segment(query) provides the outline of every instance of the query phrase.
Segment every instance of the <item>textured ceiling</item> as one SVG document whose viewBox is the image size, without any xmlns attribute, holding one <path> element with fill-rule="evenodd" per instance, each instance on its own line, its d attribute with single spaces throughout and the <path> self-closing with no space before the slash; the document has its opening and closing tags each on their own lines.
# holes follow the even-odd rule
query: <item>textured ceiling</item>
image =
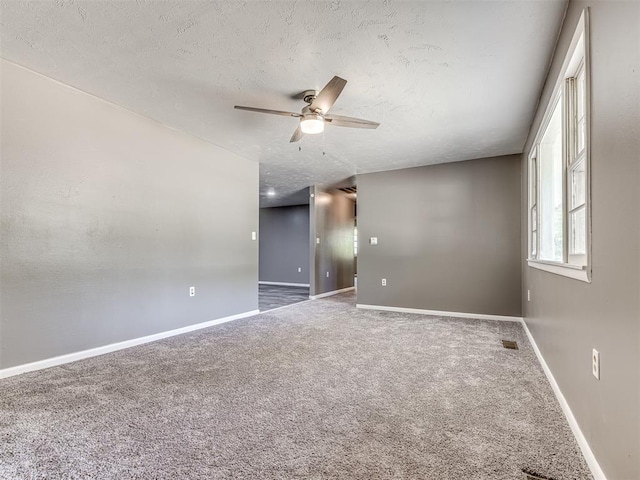
<svg viewBox="0 0 640 480">
<path fill-rule="evenodd" d="M 87 1 L 59 0 L 55 1 L 3 1 L 1 5 L 1 57 L 226 148 L 260 164 L 262 205 L 275 204 L 312 183 L 328 184 L 362 173 L 521 152 L 566 6 L 565 0 L 499 1 L 279 1 Z M 305 89 L 320 89 L 335 74 L 349 81 L 331 112 L 381 122 L 377 131 L 328 127 L 322 135 L 306 136 L 300 144 L 288 143 L 297 123 L 297 119 L 233 110 L 234 103 L 299 112 L 304 103 L 291 97 Z M 266 198 L 267 188 L 275 188 L 276 198 Z"/>
</svg>

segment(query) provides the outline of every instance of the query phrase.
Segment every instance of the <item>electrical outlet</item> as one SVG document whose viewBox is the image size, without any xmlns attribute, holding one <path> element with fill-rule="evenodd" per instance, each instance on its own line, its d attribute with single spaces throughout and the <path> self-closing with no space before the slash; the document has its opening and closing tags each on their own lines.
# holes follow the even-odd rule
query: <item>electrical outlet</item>
<svg viewBox="0 0 640 480">
<path fill-rule="evenodd" d="M 330 275 L 328 271 L 326 272 L 326 276 L 328 279 Z"/>
<path fill-rule="evenodd" d="M 257 234 L 254 230 L 251 235 L 252 240 L 254 240 L 254 242 L 257 238 Z"/>
<path fill-rule="evenodd" d="M 531 294 L 530 290 L 527 290 L 527 301 L 531 301 Z"/>
<path fill-rule="evenodd" d="M 387 286 L 387 280 L 386 278 L 382 278 L 381 282 L 382 286 Z"/>
<path fill-rule="evenodd" d="M 318 236 L 316 239 L 316 244 L 320 244 L 320 239 Z"/>
<path fill-rule="evenodd" d="M 371 244 L 369 245 L 377 245 L 378 243 L 378 238 L 376 237 L 370 237 L 369 243 Z"/>
<path fill-rule="evenodd" d="M 600 378 L 600 355 L 598 351 L 594 348 L 592 351 L 592 373 L 595 378 L 599 380 Z"/>
<path fill-rule="evenodd" d="M 298 269 L 298 273 L 301 273 L 301 267 L 298 267 L 297 271 Z"/>
<path fill-rule="evenodd" d="M 195 296 L 195 286 L 191 286 L 189 289 L 189 296 L 191 297 Z"/>
</svg>

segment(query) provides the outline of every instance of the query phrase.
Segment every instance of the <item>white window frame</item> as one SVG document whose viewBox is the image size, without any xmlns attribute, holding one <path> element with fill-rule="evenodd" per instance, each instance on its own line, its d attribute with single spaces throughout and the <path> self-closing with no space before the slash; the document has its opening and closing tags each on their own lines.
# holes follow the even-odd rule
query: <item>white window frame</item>
<svg viewBox="0 0 640 480">
<path fill-rule="evenodd" d="M 586 8 L 582 13 L 543 117 L 527 157 L 528 179 L 528 243 L 527 266 L 591 283 L 591 194 L 590 163 L 590 69 L 588 19 L 588 12 Z M 539 145 L 558 101 L 562 101 L 563 131 L 563 262 L 538 259 L 540 249 L 539 186 Z M 573 95 L 576 91 L 571 82 L 578 74 L 584 74 L 585 79 L 584 106 L 584 149 L 578 152 L 575 126 L 578 119 L 570 117 L 567 112 L 575 112 L 576 99 Z M 571 215 L 582 209 L 585 209 L 585 253 L 576 253 L 572 251 L 573 239 L 569 222 Z M 585 202 L 576 206 L 572 204 L 571 171 L 580 165 L 584 165 L 585 175 Z"/>
</svg>

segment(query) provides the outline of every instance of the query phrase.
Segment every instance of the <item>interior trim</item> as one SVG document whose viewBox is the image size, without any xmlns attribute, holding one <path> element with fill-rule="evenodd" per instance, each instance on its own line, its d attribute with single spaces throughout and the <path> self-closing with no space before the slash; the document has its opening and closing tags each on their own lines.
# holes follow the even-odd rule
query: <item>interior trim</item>
<svg viewBox="0 0 640 480">
<path fill-rule="evenodd" d="M 591 282 L 590 275 L 590 270 L 585 266 L 578 266 L 569 264 L 565 264 L 557 262 L 548 262 L 537 260 L 528 259 L 527 262 L 528 266 L 534 268 L 538 269 L 559 275 L 589 283 Z"/>
<path fill-rule="evenodd" d="M 311 295 L 308 297 L 312 300 L 313 300 L 326 297 L 335 295 L 337 294 L 346 292 L 351 291 L 355 289 L 355 286 L 351 286 L 353 287 L 349 287 L 324 293 L 316 295 Z"/>
<path fill-rule="evenodd" d="M 93 357 L 139 345 L 186 333 L 197 330 L 243 318 L 250 317 L 258 314 L 260 310 L 254 310 L 242 313 L 175 329 L 146 336 L 80 351 L 3 369 L 0 369 L 0 379 L 47 368 L 61 365 Z"/>
<path fill-rule="evenodd" d="M 572 411 L 543 356 L 537 345 L 535 340 L 528 328 L 526 322 L 522 319 L 523 328 L 538 359 L 566 418 L 571 429 L 583 455 L 595 480 L 607 480 L 605 475 L 579 426 L 577 421 L 572 412 Z"/>
<path fill-rule="evenodd" d="M 302 287 L 310 287 L 310 284 L 298 283 L 279 282 L 265 281 L 258 281 L 259 285 L 266 285 L 281 286 Z"/>
<path fill-rule="evenodd" d="M 356 308 L 375 310 L 390 311 L 394 312 L 409 313 L 438 316 L 461 318 L 504 321 L 509 321 L 518 322 L 522 321 L 522 317 L 496 315 L 455 312 L 441 311 L 420 309 L 388 306 L 383 306 L 363 304 L 356 304 Z"/>
</svg>

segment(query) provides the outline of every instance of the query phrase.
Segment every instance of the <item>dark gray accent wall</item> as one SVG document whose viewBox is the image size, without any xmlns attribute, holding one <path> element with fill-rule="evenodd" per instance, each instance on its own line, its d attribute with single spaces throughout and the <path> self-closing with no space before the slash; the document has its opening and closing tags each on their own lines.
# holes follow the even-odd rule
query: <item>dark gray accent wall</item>
<svg viewBox="0 0 640 480">
<path fill-rule="evenodd" d="M 368 174 L 358 175 L 358 304 L 364 304 L 466 313 L 521 316 L 520 279 L 520 157 L 515 155 Z M 377 237 L 378 245 L 370 245 L 370 237 Z M 383 277 L 387 280 L 387 286 L 381 286 Z"/>
<path fill-rule="evenodd" d="M 591 448 L 608 479 L 630 480 L 640 478 L 640 124 L 640 2 L 593 2 L 571 1 L 569 6 L 550 72 L 522 159 L 523 171 L 523 221 L 522 230 L 523 300 L 525 320 Z M 526 195 L 527 176 L 526 157 L 540 123 L 581 13 L 586 6 L 590 8 L 591 95 L 592 280 L 590 284 L 528 267 L 524 260 L 527 254 Z M 593 347 L 600 351 L 601 377 L 598 381 L 591 375 L 591 355 Z M 531 302 L 526 301 L 526 291 L 531 290 Z"/>
<path fill-rule="evenodd" d="M 316 186 L 310 188 L 313 195 L 310 205 L 311 221 L 310 230 L 311 258 L 311 278 L 310 295 L 318 295 L 354 286 L 355 263 L 354 248 L 354 237 L 355 215 L 354 200 L 341 191 L 335 190 L 327 190 Z"/>
<path fill-rule="evenodd" d="M 308 205 L 265 208 L 260 208 L 259 257 L 259 277 L 260 281 L 309 284 L 309 264 L 310 260 L 309 225 L 310 210 Z M 299 267 L 302 272 L 297 272 Z"/>
<path fill-rule="evenodd" d="M 251 231 L 258 231 L 258 165 L 217 147 L 2 60 L 1 191 L 0 368 L 6 368 L 225 317 L 257 309 L 258 242 L 252 240 Z M 189 286 L 196 286 L 196 296 L 189 297 Z"/>
</svg>

